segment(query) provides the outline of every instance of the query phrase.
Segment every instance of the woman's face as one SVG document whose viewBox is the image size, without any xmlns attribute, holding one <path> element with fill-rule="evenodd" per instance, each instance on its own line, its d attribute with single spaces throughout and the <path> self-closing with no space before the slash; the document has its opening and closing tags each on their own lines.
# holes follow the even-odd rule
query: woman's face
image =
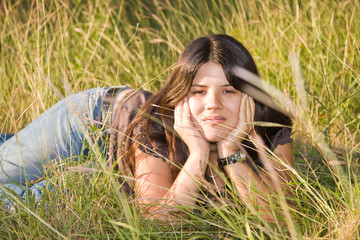
<svg viewBox="0 0 360 240">
<path fill-rule="evenodd" d="M 207 62 L 201 66 L 194 78 L 191 89 L 187 97 L 188 97 L 190 110 L 193 118 L 195 128 L 199 129 L 204 139 L 210 142 L 218 142 L 224 139 L 232 129 L 236 127 L 239 119 L 239 115 L 242 93 L 229 84 L 221 65 L 211 62 Z"/>
</svg>

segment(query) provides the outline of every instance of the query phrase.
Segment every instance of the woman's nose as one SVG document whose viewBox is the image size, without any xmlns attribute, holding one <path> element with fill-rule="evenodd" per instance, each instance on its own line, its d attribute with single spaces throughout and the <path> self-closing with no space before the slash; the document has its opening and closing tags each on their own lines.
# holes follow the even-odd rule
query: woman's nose
<svg viewBox="0 0 360 240">
<path fill-rule="evenodd" d="M 221 109 L 222 107 L 222 103 L 220 97 L 217 93 L 209 92 L 206 98 L 206 108 L 207 110 L 216 109 Z"/>
</svg>

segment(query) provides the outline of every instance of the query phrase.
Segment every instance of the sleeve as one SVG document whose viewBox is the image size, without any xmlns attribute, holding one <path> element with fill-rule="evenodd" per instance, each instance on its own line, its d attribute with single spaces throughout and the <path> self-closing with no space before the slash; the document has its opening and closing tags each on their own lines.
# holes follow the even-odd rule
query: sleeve
<svg viewBox="0 0 360 240">
<path fill-rule="evenodd" d="M 286 127 L 282 128 L 276 133 L 271 142 L 271 148 L 272 152 L 278 145 L 283 145 L 287 143 L 291 143 L 292 142 L 291 135 L 291 128 L 287 128 Z"/>
<path fill-rule="evenodd" d="M 134 131 L 134 135 L 136 140 L 139 144 L 139 148 L 141 151 L 154 157 L 161 158 L 165 161 L 169 158 L 168 149 L 168 144 L 166 140 L 165 132 L 164 128 L 157 123 L 151 124 L 148 137 L 146 133 L 146 131 L 143 126 L 144 125 L 138 125 Z"/>
<path fill-rule="evenodd" d="M 113 118 L 110 132 L 110 136 L 109 157 L 110 155 L 109 164 L 111 168 L 116 158 L 117 159 L 120 159 L 123 153 L 119 150 L 120 144 L 124 142 L 126 137 L 125 134 L 126 130 L 130 123 L 134 118 L 136 114 L 138 109 L 144 104 L 149 97 L 150 97 L 151 93 L 146 91 L 140 90 L 130 92 L 122 97 L 126 100 L 118 104 L 115 109 L 113 114 Z"/>
<path fill-rule="evenodd" d="M 272 135 L 272 137 L 268 138 L 268 142 L 266 144 L 270 151 L 274 151 L 275 148 L 279 145 L 281 145 L 292 142 L 291 135 L 291 128 L 288 128 L 285 127 L 281 128 Z M 249 139 L 245 139 L 243 143 L 246 148 L 247 154 L 248 152 L 247 162 L 252 169 L 258 174 L 259 172 L 258 167 L 262 168 L 264 167 L 262 162 L 254 145 Z"/>
</svg>

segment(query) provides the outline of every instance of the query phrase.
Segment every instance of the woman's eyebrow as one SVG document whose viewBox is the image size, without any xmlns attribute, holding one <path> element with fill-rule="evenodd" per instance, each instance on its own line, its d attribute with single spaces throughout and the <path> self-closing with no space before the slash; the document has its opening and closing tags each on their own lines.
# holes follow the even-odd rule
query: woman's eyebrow
<svg viewBox="0 0 360 240">
<path fill-rule="evenodd" d="M 206 87 L 206 88 L 209 86 L 205 85 L 198 84 L 194 84 L 190 87 Z M 232 85 L 230 84 L 226 84 L 219 86 L 222 87 L 230 87 L 228 86 L 232 87 Z"/>
</svg>

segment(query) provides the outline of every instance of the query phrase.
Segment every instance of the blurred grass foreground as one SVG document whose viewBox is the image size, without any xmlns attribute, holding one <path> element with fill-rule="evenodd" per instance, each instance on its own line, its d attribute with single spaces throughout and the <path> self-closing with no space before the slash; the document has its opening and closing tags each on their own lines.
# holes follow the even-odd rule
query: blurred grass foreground
<svg viewBox="0 0 360 240">
<path fill-rule="evenodd" d="M 186 44 L 199 36 L 220 33 L 226 33 L 236 38 L 246 46 L 254 57 L 263 79 L 277 87 L 294 101 L 297 114 L 294 119 L 293 142 L 295 159 L 294 180 L 289 188 L 293 193 L 287 204 L 283 200 L 278 212 L 274 203 L 274 212 L 278 219 L 278 224 L 268 224 L 259 217 L 249 212 L 245 205 L 239 209 L 226 204 L 197 209 L 178 224 L 161 224 L 142 217 L 130 198 L 120 193 L 117 173 L 109 172 L 95 149 L 90 158 L 98 160 L 97 172 L 90 174 L 82 172 L 61 172 L 56 169 L 50 169 L 46 181 L 56 188 L 56 192 L 46 191 L 42 202 L 30 198 L 24 203 L 19 204 L 15 213 L 11 213 L 0 207 L 0 239 L 246 239 L 360 239 L 360 185 L 359 181 L 360 135 L 360 3 L 356 0 L 341 1 L 291 0 L 228 0 L 198 0 L 145 0 L 141 1 L 119 0 L 22 0 L 2 0 L 0 6 L 0 133 L 16 133 L 59 100 L 73 93 L 89 88 L 124 84 L 152 91 L 158 90 L 168 75 L 167 70 L 175 61 Z M 74 166 L 85 164 L 90 159 L 84 158 Z"/>
</svg>

